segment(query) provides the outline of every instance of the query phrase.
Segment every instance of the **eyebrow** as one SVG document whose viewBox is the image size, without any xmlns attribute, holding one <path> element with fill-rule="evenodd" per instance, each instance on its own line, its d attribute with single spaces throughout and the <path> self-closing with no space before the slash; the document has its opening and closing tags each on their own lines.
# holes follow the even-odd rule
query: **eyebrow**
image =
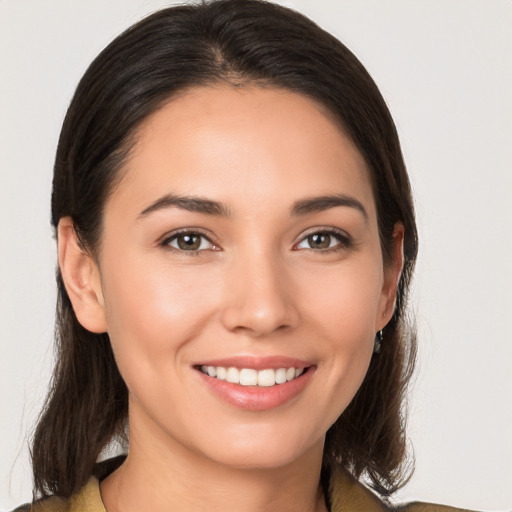
<svg viewBox="0 0 512 512">
<path fill-rule="evenodd" d="M 144 218 L 156 211 L 172 207 L 174 207 L 188 211 L 214 216 L 230 217 L 229 209 L 222 203 L 206 198 L 195 196 L 183 196 L 171 194 L 166 194 L 147 207 L 138 215 L 138 219 Z M 360 201 L 350 196 L 342 194 L 335 194 L 303 199 L 295 202 L 290 211 L 292 216 L 300 216 L 323 211 L 337 207 L 349 207 L 358 210 L 364 217 L 367 222 L 368 218 L 368 213 Z"/>
<path fill-rule="evenodd" d="M 174 207 L 192 212 L 201 213 L 207 215 L 229 217 L 229 211 L 227 207 L 221 203 L 206 198 L 193 196 L 183 196 L 171 194 L 167 194 L 160 198 L 146 208 L 138 215 L 138 219 L 143 218 L 156 211 L 172 207 Z"/>
<path fill-rule="evenodd" d="M 335 194 L 303 199 L 296 202 L 291 209 L 291 213 L 293 216 L 297 216 L 320 212 L 331 208 L 340 207 L 345 207 L 354 208 L 362 214 L 367 222 L 369 217 L 366 210 L 361 202 L 353 197 L 342 194 Z"/>
</svg>

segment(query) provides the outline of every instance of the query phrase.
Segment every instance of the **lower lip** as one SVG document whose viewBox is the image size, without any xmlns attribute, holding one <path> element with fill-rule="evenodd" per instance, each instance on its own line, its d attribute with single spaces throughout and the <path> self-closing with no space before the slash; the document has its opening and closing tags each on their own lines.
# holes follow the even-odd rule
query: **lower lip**
<svg viewBox="0 0 512 512">
<path fill-rule="evenodd" d="M 314 367 L 309 367 L 306 372 L 299 377 L 285 383 L 267 387 L 251 386 L 243 386 L 239 384 L 230 383 L 207 375 L 198 370 L 197 371 L 203 382 L 219 397 L 226 402 L 237 406 L 243 409 L 254 411 L 261 411 L 275 408 L 286 404 L 291 401 L 301 393 L 308 383 L 314 371 Z"/>
</svg>

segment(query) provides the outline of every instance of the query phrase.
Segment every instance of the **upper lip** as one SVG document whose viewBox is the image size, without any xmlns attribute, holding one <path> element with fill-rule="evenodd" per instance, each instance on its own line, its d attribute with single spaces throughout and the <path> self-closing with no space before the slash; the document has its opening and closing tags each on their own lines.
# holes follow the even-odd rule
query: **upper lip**
<svg viewBox="0 0 512 512">
<path fill-rule="evenodd" d="M 284 356 L 269 356 L 265 357 L 241 355 L 242 356 L 234 356 L 216 359 L 203 360 L 193 365 L 198 367 L 202 366 L 227 367 L 225 368 L 233 367 L 241 369 L 245 368 L 258 370 L 286 368 L 306 368 L 314 365 L 310 362 L 295 358 Z"/>
</svg>

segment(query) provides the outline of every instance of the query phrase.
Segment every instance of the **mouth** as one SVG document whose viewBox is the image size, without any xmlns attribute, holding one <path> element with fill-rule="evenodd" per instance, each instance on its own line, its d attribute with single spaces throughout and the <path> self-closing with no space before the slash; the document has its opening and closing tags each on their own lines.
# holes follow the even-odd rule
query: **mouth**
<svg viewBox="0 0 512 512">
<path fill-rule="evenodd" d="M 294 367 L 268 368 L 259 370 L 252 368 L 243 368 L 220 366 L 202 365 L 196 368 L 207 376 L 226 382 L 243 386 L 270 387 L 287 383 L 298 378 L 308 370 L 308 367 Z"/>
<path fill-rule="evenodd" d="M 316 365 L 306 361 L 287 357 L 241 357 L 204 361 L 194 365 L 201 382 L 216 396 L 223 401 L 240 408 L 251 411 L 262 411 L 276 408 L 294 402 L 307 388 L 316 370 Z"/>
</svg>

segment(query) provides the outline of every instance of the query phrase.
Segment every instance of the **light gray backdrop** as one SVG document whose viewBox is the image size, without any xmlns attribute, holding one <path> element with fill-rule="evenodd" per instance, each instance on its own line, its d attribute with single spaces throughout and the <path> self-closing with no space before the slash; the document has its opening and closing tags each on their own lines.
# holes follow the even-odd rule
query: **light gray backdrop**
<svg viewBox="0 0 512 512">
<path fill-rule="evenodd" d="M 504 510 L 512 508 L 512 228 L 512 1 L 506 0 L 297 0 L 283 3 L 304 12 L 344 41 L 362 60 L 379 85 L 397 122 L 416 197 L 421 243 L 413 304 L 420 332 L 420 362 L 412 400 L 410 435 L 417 456 L 417 473 L 400 497 L 425 499 L 484 510 Z M 95 55 L 118 33 L 144 15 L 171 2 L 156 0 L 0 0 L 0 457 L 0 511 L 30 499 L 31 485 L 27 440 L 47 386 L 52 360 L 55 249 L 49 222 L 49 200 L 53 157 L 62 119 L 78 79 Z"/>
</svg>

